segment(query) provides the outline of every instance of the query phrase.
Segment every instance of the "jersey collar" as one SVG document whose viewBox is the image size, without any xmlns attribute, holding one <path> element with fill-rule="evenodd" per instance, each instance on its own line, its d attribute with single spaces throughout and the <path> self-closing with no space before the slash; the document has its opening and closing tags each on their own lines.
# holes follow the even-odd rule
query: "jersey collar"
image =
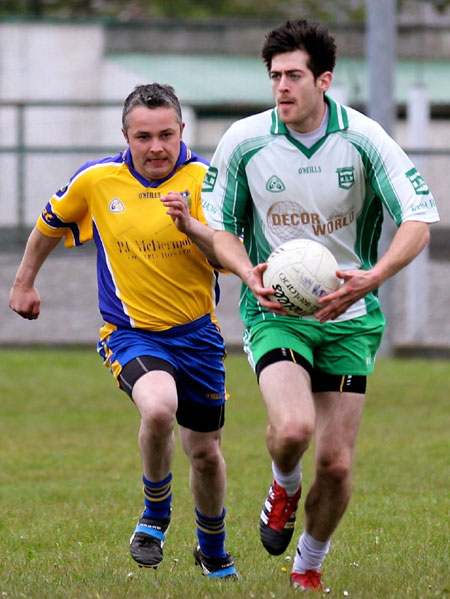
<svg viewBox="0 0 450 599">
<path fill-rule="evenodd" d="M 324 100 L 328 104 L 329 112 L 329 119 L 326 134 L 311 147 L 307 147 L 291 135 L 285 124 L 280 120 L 277 108 L 274 108 L 272 112 L 272 120 L 271 133 L 275 135 L 282 135 L 308 158 L 311 158 L 314 154 L 325 142 L 329 134 L 348 128 L 348 117 L 346 108 L 325 94 Z"/>
<path fill-rule="evenodd" d="M 345 107 L 340 104 L 327 95 L 323 96 L 329 108 L 329 120 L 326 135 L 348 128 L 348 116 Z M 271 133 L 275 135 L 283 135 L 290 136 L 289 132 L 285 124 L 280 120 L 277 108 L 274 108 L 272 112 L 272 118 Z"/>
<path fill-rule="evenodd" d="M 192 159 L 192 153 L 182 140 L 180 143 L 180 153 L 174 169 L 165 178 L 151 181 L 139 174 L 134 168 L 130 148 L 127 148 L 124 154 L 124 161 L 127 165 L 132 175 L 145 187 L 157 187 L 172 177 L 178 169 Z"/>
</svg>

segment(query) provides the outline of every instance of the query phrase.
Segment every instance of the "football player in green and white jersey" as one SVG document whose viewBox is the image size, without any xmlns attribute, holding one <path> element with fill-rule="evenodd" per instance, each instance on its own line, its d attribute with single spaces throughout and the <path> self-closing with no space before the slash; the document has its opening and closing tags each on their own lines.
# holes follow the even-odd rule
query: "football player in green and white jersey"
<svg viewBox="0 0 450 599">
<path fill-rule="evenodd" d="M 326 94 L 332 80 L 336 54 L 336 44 L 327 29 L 304 20 L 288 21 L 267 34 L 262 51 L 277 107 L 234 123 L 220 141 L 203 184 L 202 201 L 204 213 L 214 232 L 214 248 L 217 261 L 243 279 L 240 309 L 245 326 L 244 346 L 257 377 L 268 415 L 266 442 L 272 461 L 273 480 L 260 517 L 261 542 L 270 554 L 283 554 L 293 535 L 296 511 L 301 491 L 301 458 L 315 434 L 315 476 L 305 498 L 305 525 L 298 544 L 291 575 L 291 585 L 304 589 L 322 589 L 320 568 L 329 549 L 330 539 L 345 511 L 350 498 L 354 448 L 362 414 L 367 375 L 371 373 L 385 323 L 376 292 L 385 281 L 414 259 L 429 242 L 429 224 L 440 220 L 428 186 L 403 151 L 377 123 L 353 109 L 342 106 Z M 341 287 L 321 300 L 321 307 L 315 315 L 302 318 L 287 316 L 280 304 L 268 298 L 274 291 L 263 286 L 262 277 L 270 252 L 286 240 L 298 237 L 322 242 L 338 260 Z M 398 227 L 390 246 L 380 259 L 376 253 L 383 220 L 383 205 Z"/>
</svg>

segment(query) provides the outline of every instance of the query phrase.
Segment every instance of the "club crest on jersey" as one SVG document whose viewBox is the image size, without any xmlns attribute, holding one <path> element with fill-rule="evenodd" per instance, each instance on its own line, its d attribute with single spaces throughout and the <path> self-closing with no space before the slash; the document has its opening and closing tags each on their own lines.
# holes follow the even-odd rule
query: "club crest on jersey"
<svg viewBox="0 0 450 599">
<path fill-rule="evenodd" d="M 338 186 L 343 189 L 350 189 L 355 182 L 354 171 L 354 167 L 343 167 L 336 170 L 338 177 Z"/>
<path fill-rule="evenodd" d="M 277 193 L 282 192 L 286 190 L 285 186 L 281 179 L 277 176 L 276 175 L 272 175 L 268 180 L 266 184 L 266 190 L 273 193 Z"/>
<path fill-rule="evenodd" d="M 417 196 L 418 195 L 426 195 L 429 193 L 429 189 L 423 178 L 416 168 L 412 168 L 412 169 L 405 173 L 406 177 L 408 178 L 412 185 Z"/>
<path fill-rule="evenodd" d="M 218 175 L 218 171 L 217 168 L 210 166 L 205 176 L 203 183 L 202 191 L 207 192 L 212 192 L 214 189 Z"/>
<path fill-rule="evenodd" d="M 117 197 L 112 199 L 109 205 L 109 208 L 110 212 L 115 213 L 119 213 L 124 212 L 125 208 L 125 207 L 119 198 L 118 199 Z"/>
</svg>

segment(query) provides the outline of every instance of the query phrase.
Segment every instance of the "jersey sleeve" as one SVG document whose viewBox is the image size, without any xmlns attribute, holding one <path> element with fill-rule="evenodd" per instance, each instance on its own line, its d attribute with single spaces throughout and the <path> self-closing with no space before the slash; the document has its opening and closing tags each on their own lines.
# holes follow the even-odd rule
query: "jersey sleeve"
<svg viewBox="0 0 450 599">
<path fill-rule="evenodd" d="M 435 201 L 424 179 L 401 147 L 376 123 L 374 132 L 363 155 L 369 182 L 372 188 L 382 201 L 397 226 L 407 221 L 418 221 L 432 223 L 439 221 L 439 216 Z"/>
<path fill-rule="evenodd" d="M 209 224 L 204 214 L 201 199 L 202 184 L 203 182 L 207 166 L 199 172 L 199 175 L 189 187 L 190 203 L 191 201 L 190 212 L 192 216 L 204 225 L 209 226 Z M 209 264 L 214 270 L 223 274 L 229 274 L 230 272 L 219 265 L 207 260 Z"/>
<path fill-rule="evenodd" d="M 93 235 L 92 217 L 88 199 L 89 178 L 87 173 L 78 172 L 67 185 L 56 192 L 49 201 L 37 220 L 36 227 L 45 235 L 52 237 L 65 237 L 65 247 L 71 247 L 78 246 L 91 239 Z"/>
<path fill-rule="evenodd" d="M 208 167 L 208 165 L 199 163 L 195 171 L 195 176 L 192 177 L 192 182 L 189 186 L 190 208 L 190 212 L 192 216 L 203 224 L 207 224 L 203 211 L 201 203 L 201 193 L 203 181 Z"/>
<path fill-rule="evenodd" d="M 222 138 L 214 154 L 203 182 L 202 195 L 202 206 L 207 221 L 212 228 L 231 232 L 240 236 L 246 224 L 246 209 L 250 196 L 248 181 L 245 167 L 246 163 L 245 144 L 241 143 L 235 132 L 235 127 L 231 126 Z"/>
</svg>

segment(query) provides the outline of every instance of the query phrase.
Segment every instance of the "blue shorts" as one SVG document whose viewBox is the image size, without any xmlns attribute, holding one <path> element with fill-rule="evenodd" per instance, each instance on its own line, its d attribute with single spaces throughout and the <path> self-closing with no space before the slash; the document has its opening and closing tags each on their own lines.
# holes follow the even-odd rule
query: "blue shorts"
<svg viewBox="0 0 450 599">
<path fill-rule="evenodd" d="M 177 421 L 183 426 L 197 431 L 206 432 L 222 428 L 224 421 L 224 406 L 226 398 L 224 360 L 226 356 L 226 350 L 223 339 L 216 324 L 211 320 L 211 315 L 208 314 L 192 322 L 171 328 L 165 331 L 153 332 L 140 329 L 128 329 L 120 328 L 111 332 L 107 337 L 99 341 L 97 349 L 105 364 L 111 371 L 121 388 L 131 396 L 131 388 L 121 383 L 121 373 L 127 371 L 126 365 L 136 363 L 136 358 L 151 357 L 149 370 L 165 370 L 175 378 L 178 398 Z M 137 374 L 130 373 L 133 383 L 147 371 L 143 370 Z M 131 369 L 137 372 L 136 367 Z"/>
</svg>

